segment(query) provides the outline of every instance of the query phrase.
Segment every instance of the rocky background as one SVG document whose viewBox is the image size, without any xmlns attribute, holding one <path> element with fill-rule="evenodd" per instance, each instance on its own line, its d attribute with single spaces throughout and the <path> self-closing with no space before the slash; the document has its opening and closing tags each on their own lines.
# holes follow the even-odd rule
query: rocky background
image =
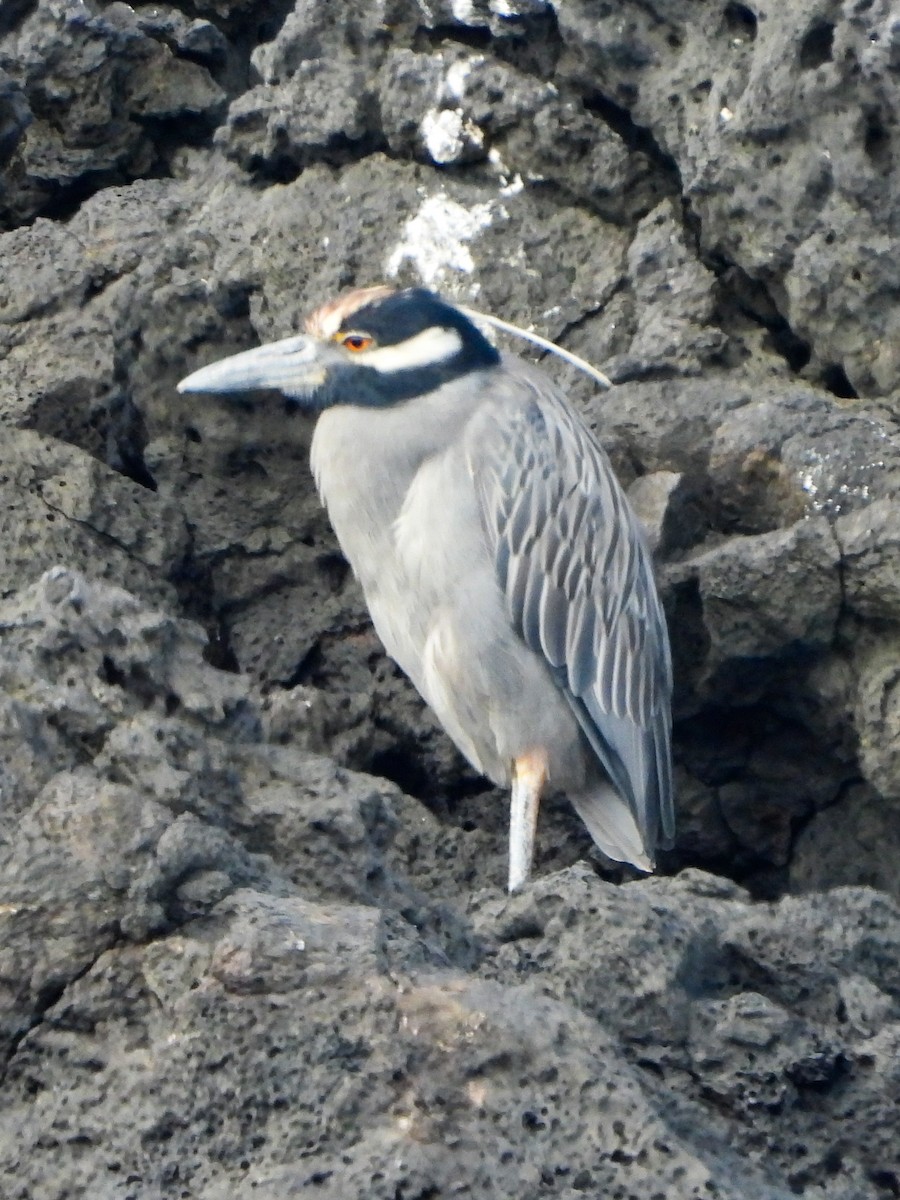
<svg viewBox="0 0 900 1200">
<path fill-rule="evenodd" d="M 0 1104 L 0 1195 L 5 1200 L 287 1200 L 595 1197 L 605 1200 L 887 1200 L 900 1195 L 900 909 L 900 16 L 889 0 L 618 0 L 204 0 L 147 7 L 87 0 L 4 0 L 0 13 Z M 175 395 L 176 380 L 203 363 L 297 329 L 305 311 L 346 285 L 423 282 L 558 340 L 603 367 L 618 385 L 608 394 L 552 362 L 604 442 L 654 540 L 675 651 L 679 840 L 654 878 L 637 880 L 600 859 L 564 801 L 545 806 L 535 882 L 513 900 L 505 897 L 506 801 L 470 772 L 381 650 L 315 498 L 306 462 L 311 423 L 274 395 L 245 403 Z"/>
</svg>

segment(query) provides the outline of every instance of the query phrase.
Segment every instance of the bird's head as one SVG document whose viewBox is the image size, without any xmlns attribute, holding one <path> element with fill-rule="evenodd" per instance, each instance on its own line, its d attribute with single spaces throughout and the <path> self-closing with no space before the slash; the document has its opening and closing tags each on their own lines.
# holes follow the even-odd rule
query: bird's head
<svg viewBox="0 0 900 1200">
<path fill-rule="evenodd" d="M 179 392 L 232 392 L 274 388 L 307 407 L 318 410 L 340 404 L 383 406 L 397 403 L 428 392 L 468 372 L 493 366 L 499 361 L 499 355 L 466 314 L 431 291 L 421 288 L 395 290 L 384 286 L 351 291 L 322 306 L 307 319 L 305 333 L 251 349 L 197 370 L 177 384 Z"/>
</svg>

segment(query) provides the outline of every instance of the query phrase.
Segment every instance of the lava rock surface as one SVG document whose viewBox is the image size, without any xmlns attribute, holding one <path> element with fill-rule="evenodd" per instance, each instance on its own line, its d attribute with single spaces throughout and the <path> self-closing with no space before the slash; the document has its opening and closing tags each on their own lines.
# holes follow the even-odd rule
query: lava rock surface
<svg viewBox="0 0 900 1200">
<path fill-rule="evenodd" d="M 900 1194 L 900 254 L 900 25 L 890 1 L 592 3 L 582 0 L 213 0 L 148 7 L 88 0 L 12 0 L 0 14 L 0 1128 L 2 1200 L 544 1197 L 887 1200 Z M 506 798 L 473 774 L 380 647 L 307 470 L 311 420 L 275 394 L 234 401 L 175 393 L 176 381 L 206 362 L 297 330 L 308 310 L 345 287 L 382 281 L 424 285 L 552 337 L 603 367 L 616 386 L 602 395 L 560 363 L 545 362 L 594 427 L 648 529 L 674 645 L 678 842 L 646 880 L 602 859 L 562 797 L 544 806 L 534 880 L 520 896 L 505 896 Z"/>
</svg>

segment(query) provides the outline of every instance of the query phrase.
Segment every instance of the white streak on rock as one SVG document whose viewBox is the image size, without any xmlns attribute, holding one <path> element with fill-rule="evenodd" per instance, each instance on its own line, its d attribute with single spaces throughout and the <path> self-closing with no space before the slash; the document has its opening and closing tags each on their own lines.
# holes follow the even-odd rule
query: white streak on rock
<svg viewBox="0 0 900 1200">
<path fill-rule="evenodd" d="M 451 110 L 447 109 L 439 110 L 432 109 L 427 112 L 420 125 L 420 130 L 426 150 L 433 161 L 440 164 L 457 161 L 461 156 L 466 145 L 464 116 L 459 109 Z"/>
<path fill-rule="evenodd" d="M 444 83 L 444 92 L 447 96 L 459 101 L 463 99 L 467 80 L 474 66 L 484 62 L 481 56 L 471 59 L 465 59 L 454 62 L 448 68 Z"/>
<path fill-rule="evenodd" d="M 418 212 L 406 222 L 400 241 L 389 256 L 386 267 L 387 277 L 395 277 L 405 261 L 413 263 L 424 284 L 434 287 L 440 286 L 452 273 L 472 273 L 475 266 L 468 244 L 498 216 L 505 216 L 504 212 L 491 203 L 477 204 L 469 210 L 443 193 L 427 197 Z"/>
<path fill-rule="evenodd" d="M 478 16 L 476 9 L 476 4 L 471 0 L 451 0 L 451 11 L 455 20 L 463 24 L 467 24 L 477 20 Z"/>
</svg>

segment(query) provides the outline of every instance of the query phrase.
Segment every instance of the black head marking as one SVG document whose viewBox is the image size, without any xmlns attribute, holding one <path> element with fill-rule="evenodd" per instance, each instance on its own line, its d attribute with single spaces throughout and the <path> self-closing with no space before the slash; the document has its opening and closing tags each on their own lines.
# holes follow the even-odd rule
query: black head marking
<svg viewBox="0 0 900 1200">
<path fill-rule="evenodd" d="M 398 345 L 433 327 L 451 329 L 459 333 L 462 343 L 462 353 L 466 358 L 465 369 L 494 365 L 499 359 L 498 353 L 470 319 L 435 293 L 425 288 L 411 288 L 389 294 L 364 305 L 344 318 L 341 324 L 341 331 L 359 330 L 371 334 L 380 346 Z"/>
<path fill-rule="evenodd" d="M 394 370 L 377 370 L 367 366 L 361 354 L 359 362 L 335 369 L 331 376 L 329 391 L 332 403 L 349 403 L 380 406 L 398 403 L 435 390 L 444 384 L 472 372 L 496 366 L 500 360 L 500 355 L 468 317 L 427 288 L 413 288 L 381 295 L 344 315 L 337 333 L 359 332 L 370 335 L 378 348 L 400 346 L 430 329 L 453 330 L 459 337 L 460 349 L 450 357 L 433 362 Z"/>
</svg>

